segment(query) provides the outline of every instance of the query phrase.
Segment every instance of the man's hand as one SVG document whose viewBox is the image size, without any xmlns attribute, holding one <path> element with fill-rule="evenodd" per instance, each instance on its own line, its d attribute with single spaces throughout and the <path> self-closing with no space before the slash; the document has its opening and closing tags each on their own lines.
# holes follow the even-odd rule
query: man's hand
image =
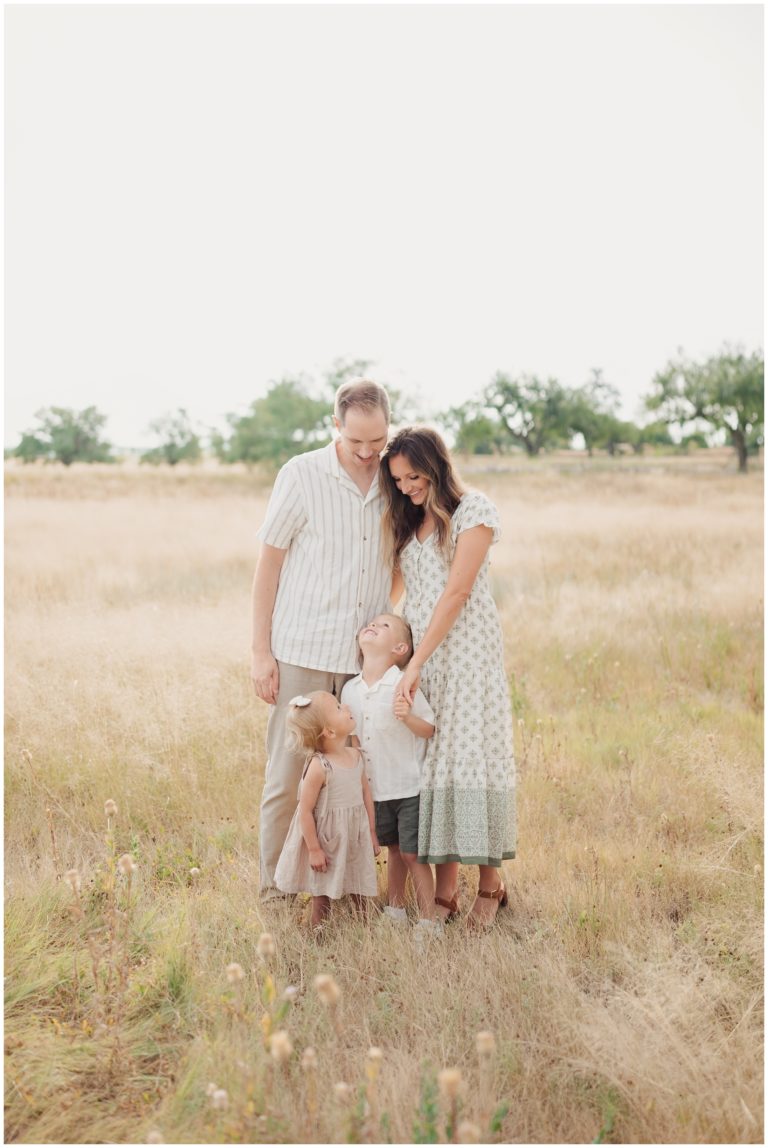
<svg viewBox="0 0 768 1148">
<path fill-rule="evenodd" d="M 313 871 L 318 872 L 326 872 L 328 867 L 328 859 L 321 848 L 309 849 L 309 855 L 310 865 Z"/>
<path fill-rule="evenodd" d="M 396 694 L 393 709 L 395 717 L 401 721 L 407 718 L 410 714 L 411 708 L 411 704 L 406 697 L 401 694 Z"/>
<path fill-rule="evenodd" d="M 276 660 L 269 651 L 267 654 L 252 655 L 251 672 L 251 677 L 257 697 L 271 705 L 276 704 L 279 687 L 279 670 Z"/>
</svg>

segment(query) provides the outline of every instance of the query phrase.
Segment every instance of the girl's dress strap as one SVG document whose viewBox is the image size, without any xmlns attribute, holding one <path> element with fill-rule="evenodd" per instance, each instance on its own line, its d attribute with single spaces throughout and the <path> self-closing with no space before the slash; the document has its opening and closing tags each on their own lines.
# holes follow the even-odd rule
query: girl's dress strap
<svg viewBox="0 0 768 1148">
<path fill-rule="evenodd" d="M 318 757 L 325 768 L 326 772 L 331 771 L 333 767 L 325 755 L 317 751 L 312 751 L 306 758 L 301 780 L 303 781 L 307 773 L 312 760 L 316 756 Z"/>
</svg>

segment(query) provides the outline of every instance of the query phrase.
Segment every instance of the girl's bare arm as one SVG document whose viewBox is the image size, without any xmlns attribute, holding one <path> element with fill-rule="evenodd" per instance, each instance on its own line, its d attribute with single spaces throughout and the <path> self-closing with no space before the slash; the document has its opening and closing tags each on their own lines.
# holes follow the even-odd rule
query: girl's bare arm
<svg viewBox="0 0 768 1148">
<path fill-rule="evenodd" d="M 369 821 L 371 835 L 374 853 L 376 855 L 380 854 L 381 849 L 377 838 L 375 826 L 375 814 L 373 801 L 367 777 L 363 771 L 361 781 L 362 781 L 363 797 L 364 802 Z"/>
<path fill-rule="evenodd" d="M 314 812 L 322 788 L 325 783 L 325 770 L 318 757 L 313 757 L 303 780 L 299 802 L 299 820 L 301 831 L 308 849 L 311 868 L 316 871 L 326 872 L 328 861 L 318 841 Z"/>
</svg>

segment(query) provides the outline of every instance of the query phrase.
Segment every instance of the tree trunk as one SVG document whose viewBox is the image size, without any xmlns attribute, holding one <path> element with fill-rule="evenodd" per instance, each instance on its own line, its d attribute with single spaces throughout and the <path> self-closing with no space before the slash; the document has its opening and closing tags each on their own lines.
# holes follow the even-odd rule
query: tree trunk
<svg viewBox="0 0 768 1148">
<path fill-rule="evenodd" d="M 733 444 L 737 452 L 738 462 L 738 469 L 740 473 L 746 473 L 748 469 L 747 462 L 747 450 L 746 437 L 743 431 L 739 428 L 733 429 L 731 427 L 730 431 Z"/>
</svg>

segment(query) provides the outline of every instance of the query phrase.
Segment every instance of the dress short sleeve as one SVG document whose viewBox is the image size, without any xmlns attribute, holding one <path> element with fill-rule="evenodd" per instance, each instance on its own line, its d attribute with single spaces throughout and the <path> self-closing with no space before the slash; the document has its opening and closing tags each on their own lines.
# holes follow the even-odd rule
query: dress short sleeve
<svg viewBox="0 0 768 1148">
<path fill-rule="evenodd" d="M 479 491 L 472 491 L 465 494 L 453 516 L 452 523 L 452 536 L 455 541 L 459 534 L 476 526 L 483 525 L 491 528 L 493 532 L 492 544 L 497 542 L 500 537 L 500 520 L 498 511 L 494 503 Z"/>
</svg>

